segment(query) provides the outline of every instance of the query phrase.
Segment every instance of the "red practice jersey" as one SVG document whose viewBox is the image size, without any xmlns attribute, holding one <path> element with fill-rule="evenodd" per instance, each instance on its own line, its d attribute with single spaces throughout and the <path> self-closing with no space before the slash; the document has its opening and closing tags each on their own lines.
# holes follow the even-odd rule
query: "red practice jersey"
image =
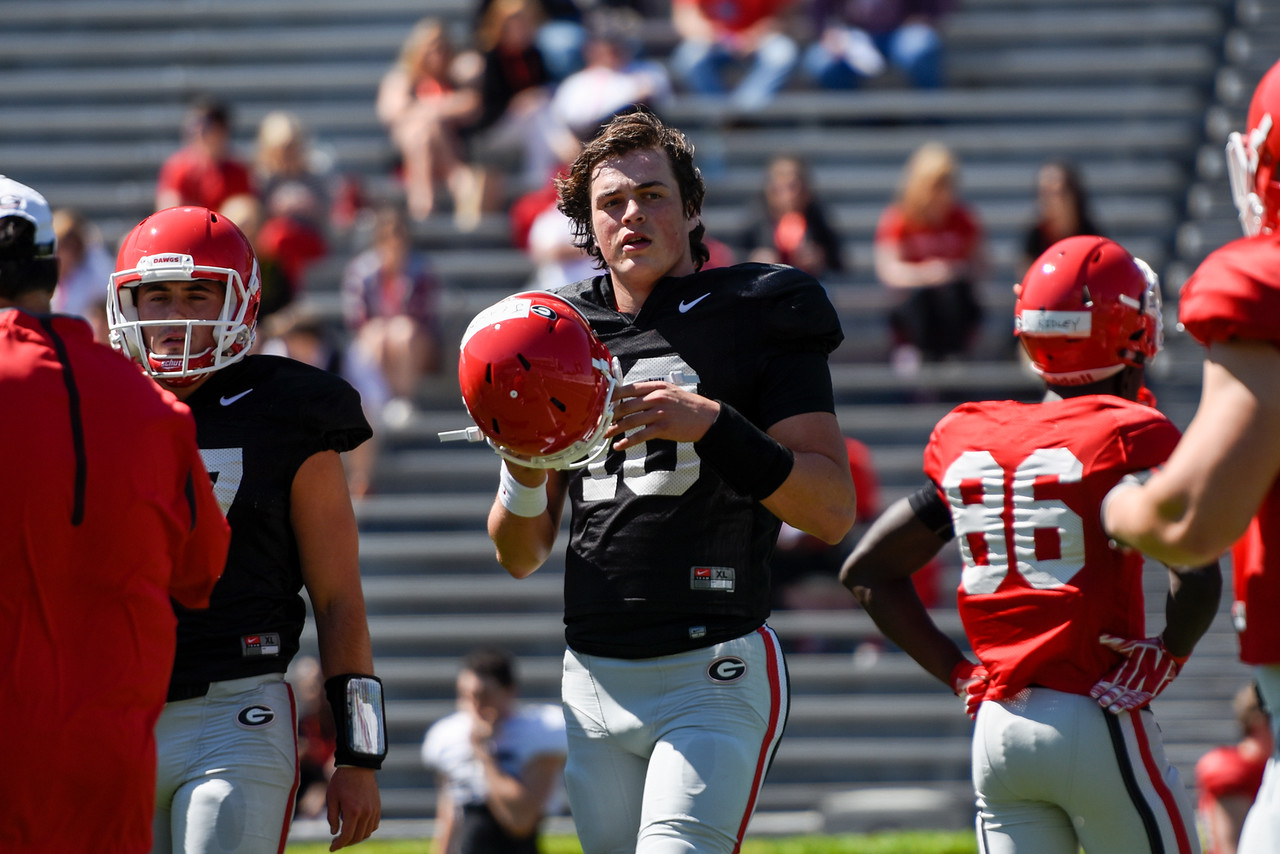
<svg viewBox="0 0 1280 854">
<path fill-rule="evenodd" d="M 223 568 L 230 534 L 196 447 L 195 425 L 187 408 L 148 379 L 127 358 L 93 341 L 90 326 L 78 318 L 30 314 L 13 309 L 0 311 L 0 446 L 5 449 L 0 475 L 0 563 L 5 581 L 0 591 L 0 645 L 7 653 L 0 681 L 0 728 L 7 736 L 5 772 L 0 781 L 0 850 L 7 852 L 147 852 L 150 847 L 156 771 L 154 726 L 163 706 L 175 651 L 175 619 L 170 597 L 192 607 L 204 606 Z"/>
<path fill-rule="evenodd" d="M 1238 239 L 1210 254 L 1182 287 L 1178 318 L 1187 331 L 1202 344 L 1237 339 L 1265 341 L 1280 346 L 1280 235 L 1272 234 Z M 1280 605 L 1280 478 L 1273 485 L 1245 533 L 1233 548 L 1233 616 L 1240 639 L 1241 660 L 1256 665 L 1280 663 L 1280 621 L 1274 616 Z"/>
<path fill-rule="evenodd" d="M 1119 664 L 1120 655 L 1098 644 L 1102 632 L 1132 639 L 1145 636 L 1141 554 L 1111 548 L 1098 516 L 1101 500 L 1125 473 L 1151 468 L 1167 459 L 1179 437 L 1178 429 L 1155 409 L 1112 396 L 1093 395 L 1031 405 L 1006 400 L 961 404 L 937 425 L 924 454 L 925 470 L 948 505 L 964 563 L 958 595 L 959 612 L 972 648 L 991 675 L 987 699 L 1005 699 L 1032 685 L 1085 695 L 1097 680 Z"/>
<path fill-rule="evenodd" d="M 172 190 L 180 196 L 182 205 L 198 205 L 218 210 L 226 200 L 238 195 L 255 195 L 255 188 L 251 174 L 245 165 L 235 160 L 212 161 L 202 154 L 190 148 L 183 148 L 173 153 L 162 166 L 157 183 L 158 190 Z"/>
</svg>

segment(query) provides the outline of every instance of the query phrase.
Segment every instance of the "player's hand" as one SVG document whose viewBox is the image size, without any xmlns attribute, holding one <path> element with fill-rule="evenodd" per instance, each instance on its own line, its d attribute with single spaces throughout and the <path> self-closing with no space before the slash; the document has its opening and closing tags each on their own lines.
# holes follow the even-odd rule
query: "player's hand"
<svg viewBox="0 0 1280 854">
<path fill-rule="evenodd" d="M 335 835 L 328 850 L 333 851 L 366 840 L 380 825 L 380 795 L 374 770 L 347 766 L 342 766 L 335 769 L 329 781 L 326 794 L 328 820 L 330 832 Z"/>
<path fill-rule="evenodd" d="M 1174 656 L 1165 648 L 1161 637 L 1128 640 L 1103 633 L 1099 639 L 1100 643 L 1125 656 L 1125 660 L 1112 672 L 1096 683 L 1090 691 L 1090 696 L 1097 700 L 1101 707 L 1114 714 L 1144 707 L 1176 677 L 1187 658 Z"/>
<path fill-rule="evenodd" d="M 606 435 L 616 440 L 612 446 L 618 451 L 651 439 L 667 439 L 679 442 L 694 442 L 703 437 L 719 413 L 719 403 L 668 381 L 644 381 L 619 387 L 615 393 L 616 404 L 612 423 Z"/>
<path fill-rule="evenodd" d="M 965 660 L 956 665 L 951 674 L 951 685 L 953 692 L 965 702 L 965 711 L 971 719 L 975 719 L 979 707 L 985 695 L 989 682 L 989 674 L 985 666 Z"/>
</svg>

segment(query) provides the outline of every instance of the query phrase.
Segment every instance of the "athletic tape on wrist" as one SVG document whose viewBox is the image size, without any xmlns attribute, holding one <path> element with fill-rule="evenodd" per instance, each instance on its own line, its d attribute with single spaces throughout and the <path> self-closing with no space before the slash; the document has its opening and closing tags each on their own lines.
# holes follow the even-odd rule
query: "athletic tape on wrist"
<svg viewBox="0 0 1280 854">
<path fill-rule="evenodd" d="M 375 676 L 356 674 L 340 674 L 325 681 L 325 691 L 331 707 L 336 727 L 336 740 L 335 765 L 380 769 L 387 752 L 386 724 L 381 681 Z"/>
<path fill-rule="evenodd" d="M 746 419 L 743 415 L 720 400 L 720 413 L 702 438 L 693 444 L 702 461 L 710 465 L 731 488 L 758 501 L 774 493 L 788 477 L 794 465 L 794 453 Z"/>
<path fill-rule="evenodd" d="M 547 509 L 547 496 L 545 483 L 536 487 L 527 486 L 516 479 L 504 461 L 500 466 L 500 481 L 498 493 L 499 503 L 513 515 L 530 518 L 539 516 Z"/>
</svg>

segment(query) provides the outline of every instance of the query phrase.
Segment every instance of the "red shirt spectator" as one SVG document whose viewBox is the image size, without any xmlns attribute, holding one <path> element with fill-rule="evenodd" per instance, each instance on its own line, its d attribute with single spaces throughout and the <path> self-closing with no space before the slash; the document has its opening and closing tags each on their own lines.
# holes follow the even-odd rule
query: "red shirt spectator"
<svg viewBox="0 0 1280 854">
<path fill-rule="evenodd" d="M 223 104 L 202 102 L 193 107 L 184 122 L 185 146 L 171 155 L 161 167 L 156 192 L 156 210 L 182 205 L 197 205 L 216 210 L 229 198 L 241 194 L 255 194 L 255 187 L 248 167 L 231 155 L 230 147 L 230 113 Z"/>
</svg>

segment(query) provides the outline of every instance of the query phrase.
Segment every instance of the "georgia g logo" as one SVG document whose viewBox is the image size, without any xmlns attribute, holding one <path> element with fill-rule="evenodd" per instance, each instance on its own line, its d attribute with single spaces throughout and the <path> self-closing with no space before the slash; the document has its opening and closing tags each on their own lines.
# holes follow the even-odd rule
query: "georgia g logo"
<svg viewBox="0 0 1280 854">
<path fill-rule="evenodd" d="M 558 318 L 558 314 L 551 308 L 547 306 L 539 304 L 535 304 L 530 307 L 530 312 L 540 316 L 548 320 L 554 320 Z"/>
<path fill-rule="evenodd" d="M 256 729 L 270 726 L 276 720 L 276 713 L 270 707 L 262 705 L 251 705 L 240 709 L 236 716 L 236 724 L 245 729 Z"/>
<path fill-rule="evenodd" d="M 746 674 L 747 666 L 743 660 L 734 656 L 729 656 L 716 659 L 710 664 L 707 670 L 707 677 L 714 682 L 721 683 L 730 683 L 738 681 Z"/>
</svg>

